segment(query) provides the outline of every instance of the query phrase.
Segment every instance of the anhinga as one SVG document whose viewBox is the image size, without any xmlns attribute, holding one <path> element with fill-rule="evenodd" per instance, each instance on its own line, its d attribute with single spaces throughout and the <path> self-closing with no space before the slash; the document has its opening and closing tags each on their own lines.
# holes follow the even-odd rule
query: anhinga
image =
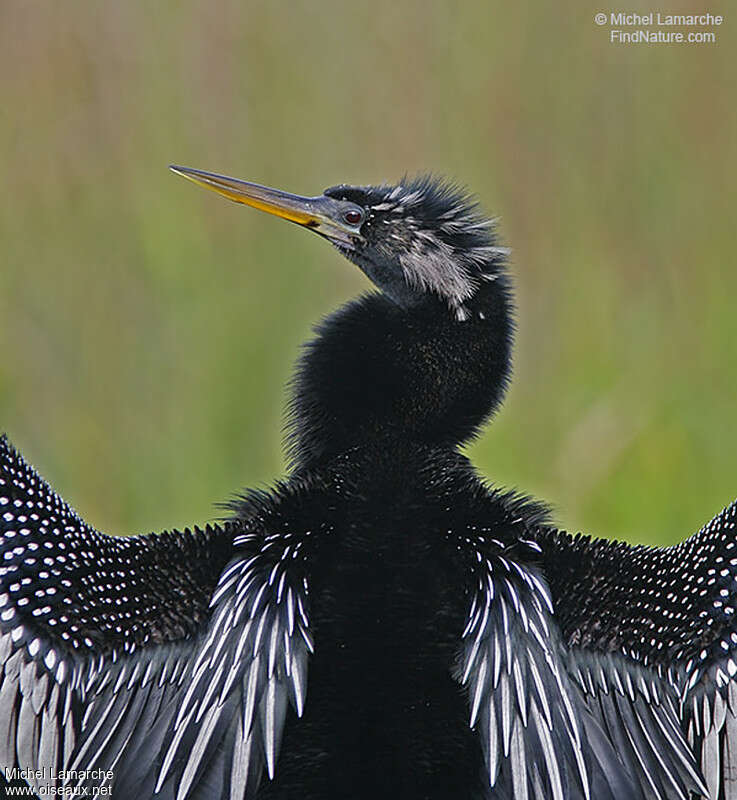
<svg viewBox="0 0 737 800">
<path fill-rule="evenodd" d="M 222 195 L 313 229 L 359 267 L 379 289 L 347 304 L 323 322 L 298 363 L 290 412 L 292 473 L 270 491 L 248 491 L 234 502 L 232 519 L 220 527 L 126 538 L 108 537 L 92 529 L 48 487 L 5 439 L 0 440 L 0 665 L 0 766 L 25 779 L 42 795 L 65 784 L 99 788 L 118 798 L 313 800 L 331 798 L 606 800 L 707 797 L 737 799 L 737 512 L 734 504 L 692 538 L 673 548 L 653 549 L 570 536 L 549 526 L 543 505 L 485 484 L 459 450 L 498 407 L 509 379 L 512 332 L 510 283 L 493 225 L 461 190 L 429 177 L 370 187 L 336 186 L 317 197 L 302 197 L 198 170 L 173 166 L 174 171 Z"/>
</svg>

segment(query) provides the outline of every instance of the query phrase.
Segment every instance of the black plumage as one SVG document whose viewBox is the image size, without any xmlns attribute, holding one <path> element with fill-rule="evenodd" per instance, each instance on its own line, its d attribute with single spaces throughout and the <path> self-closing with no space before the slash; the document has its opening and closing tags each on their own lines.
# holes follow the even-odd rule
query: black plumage
<svg viewBox="0 0 737 800">
<path fill-rule="evenodd" d="M 300 359 L 292 388 L 289 423 L 290 476 L 270 491 L 247 491 L 233 502 L 230 521 L 207 530 L 117 539 L 95 532 L 59 499 L 5 439 L 0 440 L 0 766 L 18 771 L 40 794 L 49 785 L 109 786 L 114 797 L 207 798 L 448 798 L 487 799 L 737 798 L 737 710 L 735 505 L 681 546 L 658 550 L 572 537 L 551 527 L 544 505 L 487 485 L 458 450 L 498 408 L 508 383 L 513 326 L 510 282 L 493 225 L 463 192 L 432 178 L 405 180 L 396 186 L 334 187 L 318 198 L 301 198 L 210 173 L 174 168 L 199 184 L 317 231 L 362 269 L 379 290 L 349 303 L 322 323 Z"/>
</svg>

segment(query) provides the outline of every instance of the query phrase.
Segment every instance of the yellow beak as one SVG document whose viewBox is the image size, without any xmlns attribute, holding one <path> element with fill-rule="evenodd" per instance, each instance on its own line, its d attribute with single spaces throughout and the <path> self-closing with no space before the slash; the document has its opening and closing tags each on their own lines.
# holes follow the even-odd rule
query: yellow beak
<svg viewBox="0 0 737 800">
<path fill-rule="evenodd" d="M 203 187 L 214 191 L 235 202 L 244 204 L 311 229 L 331 240 L 340 242 L 345 245 L 352 245 L 353 239 L 360 238 L 358 231 L 341 220 L 342 202 L 325 196 L 305 197 L 230 177 L 182 166 L 170 165 L 172 171 Z"/>
</svg>

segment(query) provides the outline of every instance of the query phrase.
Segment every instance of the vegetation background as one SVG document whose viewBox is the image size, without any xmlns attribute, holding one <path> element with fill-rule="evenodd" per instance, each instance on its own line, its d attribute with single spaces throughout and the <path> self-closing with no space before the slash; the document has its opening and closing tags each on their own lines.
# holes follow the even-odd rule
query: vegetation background
<svg viewBox="0 0 737 800">
<path fill-rule="evenodd" d="M 280 444 L 284 388 L 300 344 L 318 318 L 368 286 L 364 277 L 317 238 L 194 188 L 165 169 L 170 161 L 218 171 L 303 193 L 316 193 L 335 182 L 374 182 L 431 169 L 472 186 L 486 207 L 500 215 L 503 235 L 514 250 L 519 325 L 514 384 L 503 410 L 468 452 L 494 483 L 521 488 L 553 503 L 557 520 L 566 527 L 641 542 L 668 544 L 688 534 L 737 496 L 737 224 L 737 13 L 723 1 L 707 9 L 726 16 L 713 45 L 617 45 L 593 14 L 619 10 L 583 2 L 309 2 L 302 0 L 195 2 L 60 3 L 8 0 L 0 5 L 0 427 L 90 522 L 114 534 L 204 522 L 223 513 L 213 506 L 242 486 L 265 484 L 284 472 Z M 663 11 L 694 12 L 695 2 L 671 2 Z M 635 1 L 631 12 L 660 10 Z"/>
</svg>

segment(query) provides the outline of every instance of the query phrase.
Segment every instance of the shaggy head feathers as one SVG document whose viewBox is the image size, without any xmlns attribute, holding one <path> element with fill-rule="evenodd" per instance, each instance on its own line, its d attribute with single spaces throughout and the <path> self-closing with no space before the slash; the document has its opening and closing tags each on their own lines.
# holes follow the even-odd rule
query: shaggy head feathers
<svg viewBox="0 0 737 800">
<path fill-rule="evenodd" d="M 474 199 L 458 186 L 432 176 L 421 176 L 410 180 L 404 179 L 396 186 L 385 185 L 362 187 L 341 185 L 325 190 L 327 196 L 356 203 L 365 209 L 366 217 L 361 229 L 362 240 L 357 242 L 354 249 L 338 248 L 358 265 L 389 297 L 402 306 L 412 306 L 433 295 L 445 301 L 458 320 L 466 320 L 469 315 L 467 304 L 477 293 L 484 282 L 497 279 L 503 269 L 508 250 L 500 246 L 495 233 L 494 220 L 483 215 Z"/>
</svg>

